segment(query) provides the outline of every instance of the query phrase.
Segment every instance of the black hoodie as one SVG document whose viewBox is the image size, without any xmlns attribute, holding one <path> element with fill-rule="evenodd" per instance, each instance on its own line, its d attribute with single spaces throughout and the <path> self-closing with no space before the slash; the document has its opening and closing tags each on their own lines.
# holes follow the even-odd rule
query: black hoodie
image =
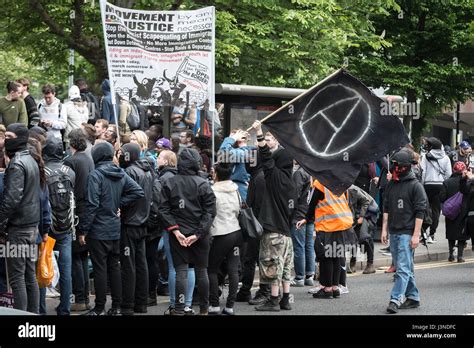
<svg viewBox="0 0 474 348">
<path fill-rule="evenodd" d="M 62 140 L 51 135 L 46 138 L 46 141 L 42 149 L 42 156 L 45 163 L 45 167 L 53 171 L 56 169 L 60 169 L 67 174 L 70 178 L 73 185 L 75 185 L 75 181 L 76 177 L 75 172 L 69 167 L 63 164 L 63 145 Z"/>
<path fill-rule="evenodd" d="M 294 183 L 292 179 L 293 160 L 286 149 L 280 148 L 271 153 L 267 145 L 258 148 L 261 156 L 265 182 L 265 189 L 259 215 L 259 219 L 264 229 L 265 234 L 274 232 L 290 236 L 290 231 L 291 217 L 298 200 Z"/>
<path fill-rule="evenodd" d="M 388 221 L 388 232 L 391 234 L 404 234 L 413 235 L 415 224 L 415 219 L 423 219 L 428 203 L 427 197 L 423 187 L 416 178 L 415 174 L 411 170 L 405 175 L 401 176 L 399 181 L 395 181 L 391 180 L 388 184 L 384 194 L 383 211 L 389 214 Z"/>
<path fill-rule="evenodd" d="M 94 160 L 96 168 L 89 175 L 87 184 L 86 201 L 86 206 L 84 218 L 79 224 L 77 234 L 86 234 L 90 238 L 101 240 L 120 240 L 120 218 L 117 213 L 119 208 L 123 211 L 124 207 L 130 205 L 140 198 L 144 197 L 144 193 L 140 186 L 132 179 L 127 175 L 123 169 L 117 167 L 112 161 L 114 150 L 112 146 L 108 143 L 102 143 L 95 146 L 92 151 L 92 156 Z"/>
<path fill-rule="evenodd" d="M 214 194 L 208 181 L 198 176 L 199 166 L 199 154 L 194 149 L 183 149 L 180 155 L 178 166 L 178 174 L 168 179 L 163 182 L 160 196 L 159 211 L 163 220 L 164 228 L 170 232 L 174 230 L 179 229 L 181 233 L 187 236 L 194 234 L 201 238 L 207 235 L 211 226 L 216 213 L 216 199 Z"/>
</svg>

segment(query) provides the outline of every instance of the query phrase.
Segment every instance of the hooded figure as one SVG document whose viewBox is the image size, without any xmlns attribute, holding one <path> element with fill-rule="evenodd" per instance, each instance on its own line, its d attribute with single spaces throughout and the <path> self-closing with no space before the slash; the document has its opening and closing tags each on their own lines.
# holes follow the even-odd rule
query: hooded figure
<svg viewBox="0 0 474 348">
<path fill-rule="evenodd" d="M 295 186 L 292 179 L 293 159 L 286 149 L 280 147 L 271 154 L 269 147 L 262 147 L 260 151 L 263 163 L 262 164 L 265 182 L 265 189 L 259 216 L 259 220 L 264 228 L 264 230 L 277 232 L 290 237 L 290 230 L 291 216 L 297 201 Z"/>
<path fill-rule="evenodd" d="M 14 156 L 16 152 L 26 150 L 29 135 L 28 128 L 24 124 L 20 123 L 15 123 L 9 125 L 6 129 L 7 132 L 11 132 L 15 134 L 16 138 L 5 139 L 5 150 L 10 159 Z"/>
<path fill-rule="evenodd" d="M 102 91 L 104 95 L 104 96 L 101 103 L 101 118 L 106 119 L 109 123 L 110 124 L 116 124 L 112 101 L 112 97 L 110 87 L 110 83 L 108 79 L 106 79 L 102 82 L 101 87 Z M 115 113 L 118 117 L 119 113 L 118 107 L 116 104 L 116 113 Z"/>
<path fill-rule="evenodd" d="M 87 123 L 89 119 L 89 109 L 86 101 L 82 101 L 79 88 L 73 84 L 69 90 L 69 100 L 63 106 L 62 113 L 62 117 L 65 117 L 67 119 L 67 123 L 65 133 L 65 141 L 68 142 L 68 138 L 69 134 L 72 130 L 80 128 L 82 123 Z"/>
</svg>

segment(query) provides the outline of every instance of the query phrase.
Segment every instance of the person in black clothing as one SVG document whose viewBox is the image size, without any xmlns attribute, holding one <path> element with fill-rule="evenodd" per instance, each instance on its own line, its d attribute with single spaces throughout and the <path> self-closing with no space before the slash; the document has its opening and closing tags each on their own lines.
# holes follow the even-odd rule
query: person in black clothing
<svg viewBox="0 0 474 348">
<path fill-rule="evenodd" d="M 293 264 L 293 247 L 290 232 L 291 217 L 297 200 L 297 195 L 292 179 L 293 159 L 286 150 L 280 147 L 272 153 L 265 141 L 260 121 L 255 121 L 252 127 L 256 130 L 259 151 L 261 156 L 265 182 L 265 189 L 259 214 L 259 219 L 264 230 L 260 245 L 259 262 L 260 283 L 271 284 L 271 296 L 260 306 L 255 307 L 257 311 L 269 311 L 292 310 L 289 302 L 291 275 Z M 279 302 L 280 281 L 283 288 L 283 297 Z"/>
<path fill-rule="evenodd" d="M 4 183 L 4 198 L 0 206 L 0 240 L 7 240 L 11 246 L 24 249 L 25 245 L 29 250 L 35 244 L 40 218 L 40 175 L 38 166 L 27 148 L 28 136 L 28 128 L 22 123 L 12 123 L 6 129 L 5 138 L 5 146 L 6 154 L 11 159 L 5 172 Z M 17 257 L 7 257 L 8 273 L 14 297 L 14 308 L 35 313 L 39 313 L 39 289 L 36 279 L 35 264 L 30 255 L 17 255 Z"/>
<path fill-rule="evenodd" d="M 93 266 L 95 290 L 96 294 L 95 307 L 85 315 L 103 315 L 106 302 L 107 278 L 109 276 L 112 299 L 112 308 L 108 311 L 107 315 L 118 315 L 121 303 L 122 289 L 120 267 L 120 224 L 119 209 L 130 205 L 145 195 L 142 188 L 121 169 L 113 164 L 114 148 L 108 143 L 101 143 L 94 146 L 92 156 L 96 167 L 88 176 L 84 219 L 80 221 L 76 232 L 81 246 L 87 241 Z"/>
<path fill-rule="evenodd" d="M 457 260 L 460 263 L 464 262 L 463 254 L 466 242 L 469 238 L 469 234 L 465 230 L 466 216 L 468 212 L 469 196 L 469 192 L 463 196 L 459 214 L 456 219 L 453 220 L 447 217 L 445 218 L 446 230 L 446 238 L 448 239 L 449 253 L 448 261 L 454 261 L 454 248 L 456 244 L 458 249 Z M 466 185 L 467 176 L 462 174 L 468 169 L 464 162 L 459 161 L 454 163 L 452 176 L 444 182 L 440 192 L 440 200 L 442 203 L 460 192 L 461 188 L 461 181 L 463 184 L 463 191 L 468 192 Z"/>
<path fill-rule="evenodd" d="M 413 162 L 413 156 L 411 151 L 401 149 L 391 159 L 391 166 L 392 178 L 386 189 L 384 201 L 382 239 L 383 244 L 388 244 L 388 233 L 390 233 L 390 247 L 396 270 L 395 282 L 392 290 L 389 304 L 387 308 L 387 313 L 394 314 L 400 309 L 408 309 L 420 307 L 420 297 L 414 277 L 414 249 L 418 247 L 420 241 L 421 229 L 428 202 L 427 196 L 422 185 L 418 181 L 411 169 Z M 402 303 L 403 297 L 407 300 Z"/>
<path fill-rule="evenodd" d="M 249 302 L 250 305 L 259 305 L 264 303 L 270 295 L 270 284 L 259 283 L 259 289 L 255 294 L 254 298 L 251 298 L 251 289 L 253 285 L 255 274 L 255 268 L 258 263 L 258 259 L 260 246 L 260 239 L 256 238 L 244 241 L 241 252 L 242 278 L 242 285 L 236 296 L 236 302 Z M 258 220 L 264 192 L 265 184 L 264 176 L 259 152 L 257 152 L 256 162 L 245 163 L 247 172 L 250 176 L 247 197 L 247 205 L 252 208 L 254 215 Z"/>
<path fill-rule="evenodd" d="M 86 204 L 85 195 L 86 197 L 86 188 L 88 176 L 94 169 L 94 163 L 91 156 L 86 154 L 87 142 L 86 137 L 81 129 L 76 129 L 71 131 L 69 135 L 71 156 L 64 159 L 64 164 L 72 169 L 75 173 L 75 180 L 74 191 L 76 207 L 76 214 L 80 222 L 84 219 Z M 89 304 L 89 279 L 88 256 L 88 249 L 87 245 L 80 245 L 77 237 L 72 243 L 72 283 L 74 298 L 74 302 L 71 306 L 71 311 L 81 311 L 90 309 Z"/>
<path fill-rule="evenodd" d="M 209 281 L 207 271 L 210 246 L 209 241 L 209 230 L 216 214 L 216 199 L 208 181 L 198 175 L 200 156 L 196 150 L 186 148 L 181 151 L 177 175 L 164 182 L 161 190 L 159 211 L 162 217 L 166 233 L 170 233 L 170 243 L 173 262 L 176 270 L 176 307 L 171 313 L 177 315 L 184 315 L 185 297 L 188 267 L 190 263 L 194 263 L 200 304 L 200 314 L 207 315 L 209 304 Z"/>
<path fill-rule="evenodd" d="M 149 163 L 146 159 L 140 159 L 140 147 L 138 144 L 130 143 L 122 146 L 119 152 L 119 161 L 120 165 L 125 171 L 144 191 L 145 195 L 121 213 L 122 226 L 121 227 L 121 256 L 120 260 L 122 275 L 122 300 L 121 311 L 122 315 L 133 315 L 134 311 L 138 313 L 146 313 L 148 289 L 148 269 L 146 259 L 145 239 L 147 234 L 147 229 L 146 225 L 149 215 L 152 197 L 153 178 L 152 169 Z"/>
<path fill-rule="evenodd" d="M 75 80 L 75 85 L 79 88 L 82 101 L 86 101 L 88 106 L 89 114 L 89 119 L 88 123 L 94 125 L 97 120 L 101 118 L 100 111 L 100 106 L 98 98 L 92 93 L 88 90 L 88 86 L 87 81 L 83 78 L 79 78 Z"/>
<path fill-rule="evenodd" d="M 28 117 L 28 128 L 35 127 L 33 126 L 38 126 L 40 119 L 37 107 L 37 104 L 35 100 L 29 93 L 29 88 L 30 82 L 27 78 L 22 78 L 16 81 L 23 86 L 22 91 L 22 97 L 25 103 L 27 113 Z"/>
</svg>

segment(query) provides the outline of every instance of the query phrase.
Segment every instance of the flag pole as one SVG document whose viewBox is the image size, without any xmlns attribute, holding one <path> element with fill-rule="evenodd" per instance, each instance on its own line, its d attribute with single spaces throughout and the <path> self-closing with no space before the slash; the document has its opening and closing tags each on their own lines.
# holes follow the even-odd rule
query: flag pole
<svg viewBox="0 0 474 348">
<path fill-rule="evenodd" d="M 276 114 L 301 98 L 310 93 L 316 88 L 318 87 L 325 82 L 339 73 L 345 69 L 341 68 L 336 71 L 325 78 L 309 89 L 305 92 L 299 95 L 281 107 L 275 111 L 274 111 L 262 119 L 260 122 L 264 122 Z M 248 127 L 247 132 L 252 131 L 252 127 Z"/>
</svg>

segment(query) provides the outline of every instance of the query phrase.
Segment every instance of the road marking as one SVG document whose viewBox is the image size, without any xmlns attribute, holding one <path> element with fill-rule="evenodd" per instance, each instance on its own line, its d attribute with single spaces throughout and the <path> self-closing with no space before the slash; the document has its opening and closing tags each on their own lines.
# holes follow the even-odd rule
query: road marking
<svg viewBox="0 0 474 348">
<path fill-rule="evenodd" d="M 415 264 L 415 270 L 419 270 L 435 268 L 442 267 L 450 266 L 454 266 L 466 264 L 474 264 L 474 258 L 472 259 L 468 259 L 463 263 L 452 262 L 446 261 L 431 263 Z M 362 272 L 358 272 L 354 274 L 348 274 L 347 277 L 355 277 L 359 276 L 364 275 Z M 381 272 L 376 272 L 376 274 L 381 274 L 384 269 L 388 269 L 388 267 L 384 267 L 382 270 L 378 269 L 377 270 Z M 389 274 L 393 274 L 395 273 L 391 273 Z"/>
</svg>

